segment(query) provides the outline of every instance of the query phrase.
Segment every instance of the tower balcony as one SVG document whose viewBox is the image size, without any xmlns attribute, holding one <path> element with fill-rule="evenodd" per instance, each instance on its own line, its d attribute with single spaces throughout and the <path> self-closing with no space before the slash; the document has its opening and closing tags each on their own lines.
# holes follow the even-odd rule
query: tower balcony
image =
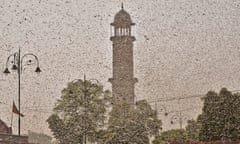
<svg viewBox="0 0 240 144">
<path fill-rule="evenodd" d="M 112 84 L 117 81 L 118 82 L 123 80 L 126 81 L 126 80 L 129 81 L 129 79 L 123 79 L 119 79 L 109 78 L 108 81 L 109 82 Z M 133 85 L 134 84 L 138 82 L 138 79 L 136 78 L 132 78 L 134 79 L 130 79 L 131 80 L 133 81 Z"/>
<path fill-rule="evenodd" d="M 137 39 L 133 36 L 114 36 L 110 37 L 111 42 L 112 41 L 119 40 L 123 40 L 126 41 L 124 40 L 129 41 L 134 41 Z"/>
</svg>

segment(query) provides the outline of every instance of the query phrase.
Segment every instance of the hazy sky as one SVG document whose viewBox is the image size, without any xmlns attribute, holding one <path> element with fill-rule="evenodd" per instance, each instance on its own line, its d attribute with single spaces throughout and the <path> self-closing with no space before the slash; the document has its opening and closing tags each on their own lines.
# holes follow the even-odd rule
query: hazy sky
<svg viewBox="0 0 240 144">
<path fill-rule="evenodd" d="M 137 99 L 146 99 L 150 101 L 157 99 L 165 100 L 169 98 L 181 97 L 204 94 L 209 90 L 219 91 L 223 86 L 231 90 L 240 90 L 240 0 L 234 0 L 124 0 L 124 8 L 131 16 L 136 25 L 133 33 L 136 37 L 134 48 L 135 76 L 139 81 L 136 85 L 136 93 Z M 98 79 L 106 88 L 111 90 L 111 85 L 107 79 L 112 77 L 112 55 L 110 24 L 113 20 L 115 14 L 120 10 L 121 0 L 0 0 L 0 71 L 4 70 L 7 57 L 21 48 L 23 54 L 31 52 L 37 55 L 43 72 L 39 75 L 33 72 L 36 67 L 27 67 L 22 76 L 22 83 L 21 87 L 22 93 L 22 112 L 26 115 L 22 120 L 23 130 L 26 134 L 28 130 L 39 132 L 49 133 L 48 126 L 45 121 L 49 115 L 56 99 L 60 97 L 62 89 L 71 81 L 77 78 L 83 78 L 84 73 L 89 78 Z M 17 101 L 17 74 L 13 72 L 7 76 L 0 72 L 0 101 L 8 105 L 0 104 L 0 118 L 10 125 L 12 99 Z M 158 105 L 165 105 L 168 111 L 187 109 L 182 113 L 194 119 L 201 110 L 201 102 L 199 98 L 158 102 Z M 164 129 L 180 126 L 178 125 L 169 126 L 170 116 L 164 119 L 163 115 Z M 17 131 L 17 117 L 15 114 L 13 124 L 15 134 Z"/>
</svg>

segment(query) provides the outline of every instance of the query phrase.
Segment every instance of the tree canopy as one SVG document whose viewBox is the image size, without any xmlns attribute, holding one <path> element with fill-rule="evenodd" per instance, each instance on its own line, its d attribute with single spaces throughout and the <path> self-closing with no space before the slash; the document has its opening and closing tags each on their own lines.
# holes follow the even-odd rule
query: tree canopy
<svg viewBox="0 0 240 144">
<path fill-rule="evenodd" d="M 110 92 L 103 89 L 102 85 L 95 83 L 90 82 L 92 81 L 87 81 L 77 80 L 79 81 L 69 83 L 67 87 L 62 90 L 62 94 L 60 99 L 58 99 L 56 105 L 54 109 L 54 113 L 48 118 L 47 122 L 49 123 L 49 127 L 53 133 L 56 139 L 62 144 L 77 144 L 82 143 L 85 137 L 87 137 L 88 141 L 95 141 L 99 130 L 104 126 L 104 122 L 106 117 L 106 109 L 109 102 L 109 98 Z"/>
<path fill-rule="evenodd" d="M 203 99 L 204 101 L 202 112 L 198 117 L 197 120 L 189 120 L 187 125 L 185 129 L 179 129 L 171 130 L 163 132 L 158 136 L 154 142 L 154 144 L 161 144 L 169 142 L 194 141 L 201 141 L 205 142 L 216 141 L 240 141 L 240 124 L 239 126 L 240 118 L 240 93 L 232 93 L 223 87 L 219 93 L 213 91 L 209 91 Z"/>
<path fill-rule="evenodd" d="M 174 130 L 170 130 L 162 132 L 153 142 L 153 144 L 166 144 L 170 142 L 186 142 L 187 140 L 187 134 L 185 130 L 183 129 L 172 129 Z"/>
<path fill-rule="evenodd" d="M 194 142 L 199 141 L 199 136 L 201 124 L 197 121 L 195 120 L 188 120 L 187 125 L 185 129 L 187 134 L 187 137 L 188 141 Z"/>
<path fill-rule="evenodd" d="M 222 88 L 219 94 L 212 91 L 209 91 L 204 99 L 204 104 L 203 108 L 202 113 L 199 117 L 198 120 L 201 125 L 199 136 L 200 141 L 217 141 L 221 140 L 230 141 L 239 141 L 240 139 L 240 124 L 239 126 L 240 118 L 240 95 L 239 93 L 233 94 L 225 88 Z"/>
<path fill-rule="evenodd" d="M 137 102 L 136 106 L 127 104 L 118 104 L 114 105 L 111 112 L 107 129 L 102 133 L 102 139 L 101 143 L 106 144 L 117 144 L 115 143 L 122 144 L 147 144 L 151 141 L 148 139 L 152 136 L 156 136 L 158 135 L 162 125 L 161 120 L 159 120 L 157 116 L 157 112 L 154 110 L 152 110 L 151 106 L 144 100 L 142 101 Z"/>
</svg>

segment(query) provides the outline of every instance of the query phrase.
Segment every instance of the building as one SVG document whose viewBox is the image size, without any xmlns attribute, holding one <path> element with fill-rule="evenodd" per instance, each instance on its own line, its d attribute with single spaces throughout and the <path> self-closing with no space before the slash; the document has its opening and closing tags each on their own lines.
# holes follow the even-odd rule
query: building
<svg viewBox="0 0 240 144">
<path fill-rule="evenodd" d="M 134 76 L 134 71 L 133 50 L 133 42 L 135 41 L 135 37 L 131 34 L 132 30 L 132 26 L 136 25 L 132 22 L 130 15 L 124 10 L 123 5 L 120 11 L 115 15 L 113 24 L 112 22 L 111 25 L 111 29 L 113 34 L 110 39 L 112 41 L 113 53 L 113 77 L 109 79 L 109 83 L 110 81 L 112 85 L 112 90 L 113 98 L 114 98 L 116 102 L 132 104 L 134 104 L 135 94 L 134 90 L 135 88 L 135 84 L 137 80 Z"/>
<path fill-rule="evenodd" d="M 6 122 L 3 122 L 0 118 L 0 134 L 12 134 L 12 128 L 7 126 L 5 123 Z"/>
<path fill-rule="evenodd" d="M 13 135 L 12 132 L 12 128 L 7 126 L 0 118 L 0 144 L 31 144 L 28 141 L 28 136 L 21 136 Z"/>
</svg>

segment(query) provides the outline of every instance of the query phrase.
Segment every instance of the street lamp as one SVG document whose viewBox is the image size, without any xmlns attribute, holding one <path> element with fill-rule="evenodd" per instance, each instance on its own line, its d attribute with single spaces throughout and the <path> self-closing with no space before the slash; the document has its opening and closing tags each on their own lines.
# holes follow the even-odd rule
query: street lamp
<svg viewBox="0 0 240 144">
<path fill-rule="evenodd" d="M 169 123 L 174 124 L 174 122 L 178 121 L 180 126 L 180 129 L 182 129 L 182 125 L 184 120 L 186 121 L 190 119 L 189 118 L 187 115 L 183 115 L 181 111 L 177 111 L 179 112 L 175 112 L 177 113 L 171 117 L 171 122 Z"/>
<path fill-rule="evenodd" d="M 23 54 L 25 55 L 21 56 L 21 51 L 19 47 L 19 51 L 12 54 L 8 56 L 6 63 L 6 67 L 3 73 L 8 74 L 10 74 L 11 73 L 9 69 L 10 66 L 12 66 L 11 69 L 13 71 L 17 71 L 18 77 L 18 108 L 19 112 L 18 123 L 18 134 L 20 137 L 21 131 L 21 114 L 20 116 L 21 110 L 20 104 L 21 100 L 20 98 L 21 94 L 21 75 L 25 66 L 36 64 L 36 67 L 35 72 L 40 74 L 41 70 L 39 66 L 39 61 L 37 56 L 31 53 Z M 26 62 L 25 60 L 28 58 L 28 59 Z"/>
<path fill-rule="evenodd" d="M 96 81 L 93 83 L 100 85 L 98 84 L 102 84 L 96 79 L 92 79 L 86 80 L 86 76 L 84 74 L 83 85 L 83 90 L 81 87 L 80 89 L 83 93 L 84 99 L 83 106 L 84 108 L 84 126 L 86 126 L 86 117 L 85 117 L 87 114 L 86 115 L 87 111 L 87 92 L 90 90 L 88 89 L 87 88 L 87 81 L 91 82 L 92 81 Z M 84 128 L 83 143 L 83 144 L 87 144 L 87 130 L 88 129 Z M 75 79 L 70 83 L 74 83 L 76 81 L 83 81 L 80 79 Z M 71 94 L 74 94 L 72 93 L 74 92 L 70 91 Z"/>
<path fill-rule="evenodd" d="M 165 116 L 168 116 L 168 113 L 165 105 L 160 105 L 156 104 L 159 102 L 155 101 L 155 109 L 158 113 L 159 111 L 159 115 L 160 113 L 164 113 Z"/>
</svg>

